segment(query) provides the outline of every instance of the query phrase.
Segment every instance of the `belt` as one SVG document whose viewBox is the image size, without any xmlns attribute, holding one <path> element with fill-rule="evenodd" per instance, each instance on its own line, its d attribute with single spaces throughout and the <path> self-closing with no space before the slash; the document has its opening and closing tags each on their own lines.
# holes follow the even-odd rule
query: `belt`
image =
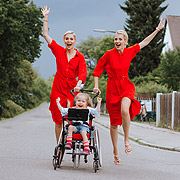
<svg viewBox="0 0 180 180">
<path fill-rule="evenodd" d="M 121 76 L 119 77 L 108 77 L 108 79 L 109 79 L 112 80 L 110 79 L 115 80 L 121 80 L 128 79 L 128 77 L 126 76 Z"/>
</svg>

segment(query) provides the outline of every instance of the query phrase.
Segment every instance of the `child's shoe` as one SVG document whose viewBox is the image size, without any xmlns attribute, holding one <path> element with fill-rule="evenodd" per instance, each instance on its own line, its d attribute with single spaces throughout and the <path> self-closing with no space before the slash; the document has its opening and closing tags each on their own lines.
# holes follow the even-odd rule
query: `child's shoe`
<svg viewBox="0 0 180 180">
<path fill-rule="evenodd" d="M 65 145 L 65 149 L 71 149 L 72 145 L 72 143 L 71 142 L 67 142 Z"/>
<path fill-rule="evenodd" d="M 83 153 L 85 155 L 89 155 L 90 153 L 90 149 L 88 148 L 84 148 Z"/>
</svg>

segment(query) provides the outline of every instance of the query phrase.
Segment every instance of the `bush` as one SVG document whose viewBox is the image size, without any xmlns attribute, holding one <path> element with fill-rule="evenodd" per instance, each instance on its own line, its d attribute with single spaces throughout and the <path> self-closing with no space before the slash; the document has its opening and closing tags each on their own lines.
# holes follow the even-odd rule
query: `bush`
<svg viewBox="0 0 180 180">
<path fill-rule="evenodd" d="M 136 94 L 144 94 L 155 95 L 157 93 L 165 93 L 172 92 L 172 90 L 171 89 L 167 89 L 169 88 L 165 85 L 157 84 L 156 82 L 150 81 L 148 82 L 144 82 L 136 86 Z"/>
<path fill-rule="evenodd" d="M 11 100 L 7 100 L 4 104 L 2 113 L 2 117 L 5 118 L 11 118 L 25 111 L 23 108 L 12 101 Z"/>
</svg>

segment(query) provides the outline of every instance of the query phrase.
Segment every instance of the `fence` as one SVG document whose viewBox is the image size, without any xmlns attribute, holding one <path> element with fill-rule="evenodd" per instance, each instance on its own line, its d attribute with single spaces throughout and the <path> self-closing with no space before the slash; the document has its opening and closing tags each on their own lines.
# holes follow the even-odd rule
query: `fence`
<svg viewBox="0 0 180 180">
<path fill-rule="evenodd" d="M 157 92 L 156 99 L 156 126 L 158 126 L 161 124 L 162 124 L 172 129 L 176 129 L 180 128 L 180 92 L 175 92 L 166 94 L 158 93 Z"/>
</svg>

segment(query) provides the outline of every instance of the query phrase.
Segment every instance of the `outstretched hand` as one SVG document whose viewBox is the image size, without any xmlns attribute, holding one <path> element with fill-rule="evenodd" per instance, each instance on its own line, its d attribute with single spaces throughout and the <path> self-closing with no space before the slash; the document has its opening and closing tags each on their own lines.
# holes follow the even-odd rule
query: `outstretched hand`
<svg viewBox="0 0 180 180">
<path fill-rule="evenodd" d="M 48 6 L 43 6 L 45 7 L 41 9 L 41 11 L 44 17 L 46 16 L 44 15 L 48 15 L 50 12 L 50 8 L 46 7 Z"/>
<path fill-rule="evenodd" d="M 103 98 L 97 97 L 97 102 L 100 103 L 101 103 L 102 99 Z"/>
<path fill-rule="evenodd" d="M 56 102 L 59 102 L 60 100 L 59 96 L 56 100 Z"/>
<path fill-rule="evenodd" d="M 162 17 L 157 27 L 160 31 L 162 29 L 166 27 L 163 25 L 163 19 Z"/>
</svg>

